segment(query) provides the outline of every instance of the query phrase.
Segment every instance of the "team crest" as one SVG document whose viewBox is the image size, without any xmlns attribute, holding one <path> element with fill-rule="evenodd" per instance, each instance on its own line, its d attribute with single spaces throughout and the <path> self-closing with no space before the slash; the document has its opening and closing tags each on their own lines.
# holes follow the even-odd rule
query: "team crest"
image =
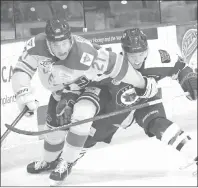
<svg viewBox="0 0 198 188">
<path fill-rule="evenodd" d="M 116 101 L 118 105 L 123 106 L 129 106 L 133 104 L 138 101 L 139 98 L 136 93 L 134 88 L 132 88 L 134 87 L 129 85 L 127 86 L 126 86 L 119 90 L 116 96 Z"/>
<path fill-rule="evenodd" d="M 163 50 L 159 50 L 160 56 L 161 58 L 161 62 L 164 63 L 170 63 L 171 61 L 170 55 L 169 55 L 167 51 Z"/>
</svg>

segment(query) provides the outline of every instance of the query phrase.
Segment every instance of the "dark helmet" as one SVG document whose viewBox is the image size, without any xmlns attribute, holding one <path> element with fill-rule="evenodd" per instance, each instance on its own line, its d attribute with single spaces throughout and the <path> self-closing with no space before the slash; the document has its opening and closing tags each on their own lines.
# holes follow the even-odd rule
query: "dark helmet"
<svg viewBox="0 0 198 188">
<path fill-rule="evenodd" d="M 147 38 L 145 34 L 138 28 L 133 28 L 135 29 L 128 29 L 123 32 L 123 35 L 121 39 L 121 44 L 124 51 L 124 52 L 133 53 L 137 53 L 146 51 L 148 48 Z"/>
<path fill-rule="evenodd" d="M 47 37 L 47 40 L 52 41 L 60 41 L 66 39 L 70 39 L 71 37 L 70 27 L 66 20 L 55 19 L 51 19 L 46 22 L 45 32 Z"/>
</svg>

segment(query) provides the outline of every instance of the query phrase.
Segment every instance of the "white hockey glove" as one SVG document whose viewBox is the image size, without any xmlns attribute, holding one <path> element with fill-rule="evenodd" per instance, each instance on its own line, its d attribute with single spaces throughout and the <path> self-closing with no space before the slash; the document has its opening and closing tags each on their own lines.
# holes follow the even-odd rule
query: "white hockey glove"
<svg viewBox="0 0 198 188">
<path fill-rule="evenodd" d="M 144 77 L 144 78 L 146 82 L 146 87 L 143 89 L 135 88 L 137 95 L 141 98 L 149 99 L 150 98 L 154 97 L 158 92 L 158 85 L 155 79 L 151 77 Z"/>
<path fill-rule="evenodd" d="M 25 115 L 28 117 L 32 116 L 34 113 L 34 112 L 38 107 L 38 101 L 37 101 L 28 87 L 24 87 L 22 88 L 17 92 L 16 93 L 16 101 L 20 110 L 22 111 L 26 105 L 29 109 L 29 110 Z"/>
</svg>

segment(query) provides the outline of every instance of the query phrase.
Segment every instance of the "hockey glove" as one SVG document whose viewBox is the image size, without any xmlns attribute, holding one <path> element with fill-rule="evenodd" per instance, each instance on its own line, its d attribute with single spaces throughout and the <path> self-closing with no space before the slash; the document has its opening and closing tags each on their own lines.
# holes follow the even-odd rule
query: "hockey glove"
<svg viewBox="0 0 198 188">
<path fill-rule="evenodd" d="M 71 116 L 73 112 L 73 107 L 79 95 L 71 92 L 66 92 L 68 93 L 62 93 L 61 99 L 58 103 L 57 107 L 56 108 L 57 124 L 60 126 L 62 126 L 70 123 L 71 119 Z"/>
<path fill-rule="evenodd" d="M 184 92 L 189 92 L 189 95 L 186 97 L 190 100 L 196 100 L 197 98 L 197 73 L 193 71 L 193 69 L 187 66 L 179 72 L 178 76 L 178 80 Z"/>
<path fill-rule="evenodd" d="M 16 103 L 17 103 L 20 110 L 21 111 L 23 110 L 26 105 L 29 109 L 29 110 L 25 115 L 28 117 L 32 116 L 32 114 L 33 116 L 35 111 L 38 107 L 38 102 L 33 95 L 31 91 L 28 87 L 24 87 L 22 88 L 17 92 L 16 93 Z"/>
<path fill-rule="evenodd" d="M 137 95 L 141 98 L 149 99 L 150 98 L 154 97 L 158 92 L 158 85 L 155 79 L 151 77 L 144 77 L 146 83 L 146 87 L 143 89 L 135 88 Z"/>
</svg>

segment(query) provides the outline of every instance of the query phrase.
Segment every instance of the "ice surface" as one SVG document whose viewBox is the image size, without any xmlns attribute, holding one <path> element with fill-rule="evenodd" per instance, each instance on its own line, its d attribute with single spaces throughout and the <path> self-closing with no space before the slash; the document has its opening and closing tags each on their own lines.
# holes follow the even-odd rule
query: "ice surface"
<svg viewBox="0 0 198 188">
<path fill-rule="evenodd" d="M 64 183 L 63 186 L 147 186 L 197 186 L 197 178 L 192 178 L 189 171 L 178 171 L 177 168 L 184 160 L 177 152 L 162 144 L 154 138 L 150 139 L 145 136 L 142 129 L 137 126 L 135 126 L 126 131 L 123 130 L 118 132 L 117 137 L 115 137 L 114 144 L 110 146 L 99 145 L 97 148 L 90 151 L 85 155 L 73 169 L 72 173 Z M 49 182 L 48 180 L 49 174 L 31 175 L 26 173 L 26 165 L 32 160 L 39 157 L 42 147 L 42 143 L 38 142 L 38 137 L 30 137 L 14 133 L 10 133 L 5 142 L 4 148 L 8 150 L 2 150 L 1 157 L 1 186 L 49 186 Z M 169 118 L 174 120 L 185 130 L 191 133 L 196 140 L 197 138 L 197 104 L 188 100 L 184 97 L 180 97 L 179 99 L 169 100 L 165 105 L 166 111 Z M 37 130 L 36 121 L 29 120 L 24 118 L 18 127 L 23 129 L 35 131 Z M 181 87 L 180 90 L 178 84 L 170 89 L 164 91 L 164 98 L 166 99 L 170 97 L 170 93 L 176 95 L 181 93 Z M 10 114 L 10 108 L 8 108 L 3 115 L 5 122 L 1 120 L 1 124 L 8 123 L 5 115 L 8 114 L 11 122 L 17 114 Z M 5 127 L 2 126 L 2 132 L 4 132 Z M 115 138 L 124 138 L 119 141 Z M 19 147 L 22 143 L 23 147 Z"/>
<path fill-rule="evenodd" d="M 131 186 L 197 186 L 197 178 L 191 176 L 191 172 L 187 171 L 178 171 L 177 168 L 185 161 L 178 153 L 154 139 L 145 138 L 140 140 L 132 141 L 125 143 L 104 147 L 105 148 L 100 147 L 89 151 L 77 164 L 73 169 L 72 173 L 64 183 L 63 185 L 72 186 L 111 186 L 116 186 L 120 185 Z M 27 174 L 26 169 L 26 165 L 18 166 L 16 163 L 16 166 L 8 171 L 2 172 L 1 179 L 2 186 L 49 186 L 49 180 L 48 182 L 49 173 L 37 175 Z M 191 134 L 195 139 L 198 135 L 191 130 Z M 34 147 L 33 150 L 38 151 Z"/>
</svg>

